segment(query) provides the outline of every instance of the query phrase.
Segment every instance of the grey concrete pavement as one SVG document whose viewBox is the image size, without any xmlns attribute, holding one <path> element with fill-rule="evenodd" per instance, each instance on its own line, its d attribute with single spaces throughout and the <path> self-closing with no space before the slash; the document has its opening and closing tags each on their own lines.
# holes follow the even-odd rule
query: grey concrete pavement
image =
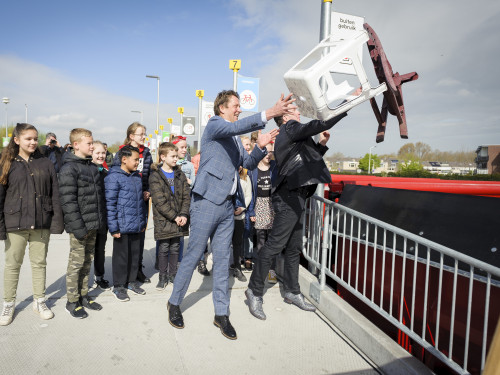
<svg viewBox="0 0 500 375">
<path fill-rule="evenodd" d="M 152 235 L 152 230 L 148 228 L 145 249 L 145 273 L 152 278 L 152 283 L 143 286 L 147 294 L 141 297 L 130 293 L 130 302 L 118 302 L 110 291 L 91 290 L 90 294 L 98 297 L 97 301 L 103 305 L 103 311 L 90 311 L 87 319 L 79 320 L 72 318 L 65 310 L 65 276 L 69 247 L 69 238 L 67 234 L 51 236 L 47 272 L 47 290 L 48 304 L 56 316 L 48 322 L 40 319 L 32 310 L 31 272 L 28 255 L 26 254 L 19 283 L 14 320 L 9 326 L 0 327 L 0 374 L 53 374 L 114 373 L 127 374 L 148 373 L 191 374 L 376 374 L 380 371 L 335 327 L 320 313 L 309 313 L 284 303 L 279 285 L 270 286 L 264 298 L 264 309 L 268 317 L 266 321 L 256 320 L 248 311 L 244 294 L 247 285 L 231 278 L 231 321 L 238 334 L 238 340 L 232 341 L 225 338 L 213 324 L 213 307 L 211 295 L 212 277 L 203 277 L 196 272 L 182 306 L 186 329 L 178 330 L 168 324 L 166 302 L 172 290 L 171 284 L 163 291 L 154 290 L 159 275 L 154 271 L 155 244 Z M 112 239 L 109 235 L 106 250 L 106 278 L 111 281 Z M 2 253 L 0 263 L 1 269 L 0 290 L 3 290 L 3 277 L 4 257 Z M 4 249 L 3 240 L 0 249 Z"/>
</svg>

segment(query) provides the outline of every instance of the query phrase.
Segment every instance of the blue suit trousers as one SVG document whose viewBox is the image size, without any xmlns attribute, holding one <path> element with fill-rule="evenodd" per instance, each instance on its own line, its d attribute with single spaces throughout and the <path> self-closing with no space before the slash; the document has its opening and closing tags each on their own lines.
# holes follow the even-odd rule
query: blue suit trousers
<svg viewBox="0 0 500 375">
<path fill-rule="evenodd" d="M 174 281 L 174 287 L 169 302 L 174 305 L 180 305 L 187 291 L 194 271 L 207 245 L 208 240 L 211 239 L 211 244 L 213 260 L 213 299 L 215 315 L 229 315 L 229 265 L 231 253 L 231 245 L 234 228 L 234 206 L 232 200 L 226 200 L 219 206 L 197 194 L 193 194 L 190 207 L 190 217 L 191 221 L 189 242 L 178 271 Z"/>
</svg>

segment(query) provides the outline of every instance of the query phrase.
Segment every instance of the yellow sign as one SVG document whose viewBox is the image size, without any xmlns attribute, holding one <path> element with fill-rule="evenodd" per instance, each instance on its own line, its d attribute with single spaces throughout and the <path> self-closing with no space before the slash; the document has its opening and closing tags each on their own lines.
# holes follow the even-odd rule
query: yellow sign
<svg viewBox="0 0 500 375">
<path fill-rule="evenodd" d="M 167 120 L 169 124 L 172 124 L 173 120 L 172 118 L 168 118 Z"/>
<path fill-rule="evenodd" d="M 241 69 L 241 60 L 230 60 L 229 63 L 229 68 L 234 71 L 237 71 Z"/>
<path fill-rule="evenodd" d="M 196 96 L 199 98 L 203 98 L 204 96 L 204 90 L 196 90 Z"/>
<path fill-rule="evenodd" d="M 160 130 L 163 130 L 164 129 L 164 125 L 159 125 Z"/>
<path fill-rule="evenodd" d="M 158 134 L 158 130 L 154 130 L 154 132 L 157 136 Z"/>
<path fill-rule="evenodd" d="M 184 107 L 178 107 L 178 112 L 181 114 L 185 113 L 184 112 Z"/>
</svg>

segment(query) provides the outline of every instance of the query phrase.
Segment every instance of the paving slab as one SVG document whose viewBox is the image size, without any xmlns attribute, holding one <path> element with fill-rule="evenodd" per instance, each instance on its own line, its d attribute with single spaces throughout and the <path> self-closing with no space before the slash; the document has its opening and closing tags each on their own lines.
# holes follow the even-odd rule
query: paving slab
<svg viewBox="0 0 500 375">
<path fill-rule="evenodd" d="M 152 283 L 143 285 L 147 293 L 143 296 L 130 294 L 130 302 L 118 302 L 110 291 L 91 290 L 90 294 L 97 297 L 97 301 L 103 305 L 103 311 L 90 311 L 87 319 L 79 320 L 72 318 L 65 310 L 65 277 L 69 247 L 69 238 L 67 234 L 51 236 L 47 261 L 47 290 L 48 304 L 56 316 L 48 322 L 40 319 L 32 310 L 31 270 L 27 253 L 21 272 L 14 321 L 8 326 L 0 328 L 0 374 L 86 374 L 90 373 L 123 374 L 152 373 L 207 375 L 216 374 L 376 374 L 381 371 L 319 312 L 310 313 L 284 303 L 279 283 L 269 287 L 264 298 L 264 308 L 268 318 L 265 322 L 255 319 L 248 311 L 244 294 L 247 284 L 231 278 L 231 321 L 237 332 L 238 340 L 227 340 L 213 324 L 212 277 L 203 277 L 196 271 L 182 307 L 186 328 L 181 330 L 171 327 L 167 319 L 166 302 L 172 290 L 170 283 L 164 291 L 154 289 L 159 275 L 154 271 L 155 247 L 152 230 L 148 227 L 145 250 L 145 273 L 152 278 Z M 106 250 L 106 278 L 111 281 L 112 239 L 109 235 Z M 3 290 L 4 257 L 0 256 L 0 290 Z M 4 250 L 3 240 L 0 249 Z"/>
</svg>

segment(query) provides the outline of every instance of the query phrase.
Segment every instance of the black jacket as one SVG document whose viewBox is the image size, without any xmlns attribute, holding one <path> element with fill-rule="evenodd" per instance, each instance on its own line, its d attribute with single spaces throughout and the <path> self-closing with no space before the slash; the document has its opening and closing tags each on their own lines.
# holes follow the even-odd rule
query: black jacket
<svg viewBox="0 0 500 375">
<path fill-rule="evenodd" d="M 41 153 L 46 157 L 53 163 L 56 173 L 58 173 L 62 165 L 62 156 L 64 153 L 64 148 L 55 146 L 52 149 L 49 145 L 44 145 L 40 147 L 40 149 Z"/>
<path fill-rule="evenodd" d="M 108 174 L 108 170 L 102 166 L 96 164 L 97 167 L 99 172 L 100 181 L 103 188 L 102 193 L 105 198 L 105 178 Z M 104 213 L 104 217 L 105 221 L 104 229 L 100 229 L 99 232 L 102 233 L 106 234 L 108 230 L 107 221 L 107 212 L 105 209 Z"/>
<path fill-rule="evenodd" d="M 73 233 L 78 240 L 83 240 L 90 230 L 106 231 L 106 206 L 101 176 L 96 165 L 92 163 L 91 158 L 80 158 L 72 153 L 68 153 L 65 159 L 62 167 L 58 175 L 61 206 L 64 214 L 64 222 L 66 232 Z"/>
<path fill-rule="evenodd" d="M 159 240 L 189 235 L 189 221 L 182 227 L 177 226 L 174 219 L 178 216 L 183 216 L 189 219 L 190 197 L 190 189 L 186 177 L 179 167 L 174 168 L 174 192 L 173 194 L 164 174 L 161 170 L 160 166 L 154 166 L 149 179 L 149 185 L 151 194 L 153 211 L 154 225 L 154 236 L 155 240 Z"/>
<path fill-rule="evenodd" d="M 30 229 L 50 229 L 51 234 L 61 234 L 64 228 L 62 212 L 59 200 L 59 191 L 57 178 L 53 163 L 36 150 L 27 161 L 18 156 L 13 160 L 9 172 L 7 185 L 0 185 L 0 240 L 5 240 L 7 232 Z"/>
<path fill-rule="evenodd" d="M 314 120 L 304 124 L 291 120 L 286 123 L 281 125 L 279 134 L 276 139 L 274 151 L 276 162 L 278 166 L 278 178 L 276 182 L 275 191 L 282 183 L 286 182 L 290 191 L 302 187 L 311 187 L 310 192 L 319 183 L 327 183 L 331 182 L 331 176 L 322 157 L 329 148 L 315 142 L 311 137 L 331 128 L 348 113 L 344 113 L 324 122 L 325 121 Z"/>
</svg>

